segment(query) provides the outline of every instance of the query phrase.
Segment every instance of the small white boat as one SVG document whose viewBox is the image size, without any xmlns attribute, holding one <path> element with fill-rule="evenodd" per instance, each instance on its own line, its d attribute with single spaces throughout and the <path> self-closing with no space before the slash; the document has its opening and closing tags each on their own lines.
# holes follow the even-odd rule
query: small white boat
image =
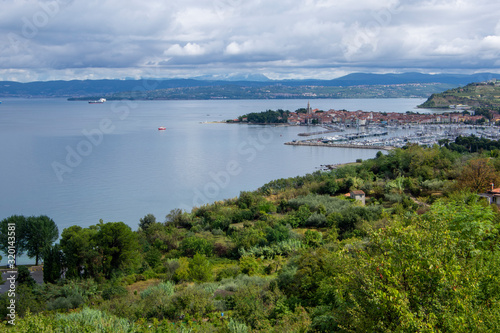
<svg viewBox="0 0 500 333">
<path fill-rule="evenodd" d="M 162 131 L 167 129 L 166 128 L 166 127 L 161 126 L 157 128 L 159 129 L 158 130 Z"/>
</svg>

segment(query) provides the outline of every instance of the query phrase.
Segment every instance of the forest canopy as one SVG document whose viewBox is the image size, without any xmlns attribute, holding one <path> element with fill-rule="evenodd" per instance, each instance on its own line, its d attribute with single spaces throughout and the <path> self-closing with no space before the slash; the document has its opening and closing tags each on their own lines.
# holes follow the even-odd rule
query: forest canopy
<svg viewBox="0 0 500 333">
<path fill-rule="evenodd" d="M 351 332 L 491 332 L 500 330 L 500 214 L 497 204 L 491 204 L 483 197 L 493 184 L 499 184 L 500 156 L 496 143 L 473 137 L 427 148 L 411 145 L 385 153 L 379 153 L 372 159 L 292 178 L 274 180 L 251 192 L 243 192 L 237 197 L 194 208 L 189 212 L 173 209 L 162 222 L 150 213 L 141 218 L 135 231 L 121 222 L 104 222 L 85 228 L 74 226 L 64 229 L 58 243 L 45 246 L 43 253 L 45 283 L 41 286 L 24 279 L 16 293 L 18 319 L 10 332 L 26 332 L 33 326 L 40 332 L 117 331 L 140 332 Z M 0 317 L 5 318 L 9 297 L 5 293 L 0 298 Z M 364 194 L 365 203 L 350 197 L 352 193 Z"/>
</svg>

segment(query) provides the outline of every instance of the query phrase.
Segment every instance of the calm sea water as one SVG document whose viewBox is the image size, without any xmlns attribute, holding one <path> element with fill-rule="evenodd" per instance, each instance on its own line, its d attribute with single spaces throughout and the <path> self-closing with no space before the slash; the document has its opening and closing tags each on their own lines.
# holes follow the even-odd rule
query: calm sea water
<svg viewBox="0 0 500 333">
<path fill-rule="evenodd" d="M 60 232 L 65 228 L 73 225 L 88 226 L 103 221 L 123 221 L 135 230 L 141 217 L 152 212 L 160 222 L 173 208 L 181 208 L 188 211 L 194 206 L 236 196 L 242 191 L 254 190 L 271 180 L 314 172 L 320 165 L 347 162 L 375 157 L 376 150 L 284 146 L 284 142 L 296 139 L 299 132 L 319 130 L 319 128 L 255 126 L 206 123 L 234 118 L 242 114 L 280 108 L 293 111 L 307 105 L 308 100 L 244 100 L 107 102 L 103 104 L 90 104 L 83 102 L 71 102 L 61 99 L 4 99 L 0 105 L 0 219 L 14 214 L 31 215 L 48 215 L 58 224 Z M 359 100 L 311 100 L 311 107 L 327 110 L 331 108 L 353 110 L 400 112 L 412 110 L 424 101 L 420 99 L 391 99 Z M 165 126 L 167 131 L 158 131 L 158 126 Z"/>
</svg>

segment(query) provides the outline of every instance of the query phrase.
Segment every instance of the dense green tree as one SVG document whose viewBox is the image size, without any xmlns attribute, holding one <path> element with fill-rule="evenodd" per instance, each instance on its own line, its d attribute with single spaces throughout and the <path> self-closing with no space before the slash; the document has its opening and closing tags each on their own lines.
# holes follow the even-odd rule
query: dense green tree
<svg viewBox="0 0 500 333">
<path fill-rule="evenodd" d="M 13 215 L 5 219 L 0 222 L 0 249 L 6 256 L 9 263 L 13 260 L 15 266 L 17 262 L 17 257 L 22 255 L 26 250 L 27 246 L 26 227 L 26 217 L 18 215 Z"/>
<path fill-rule="evenodd" d="M 213 243 L 206 239 L 194 236 L 190 236 L 192 237 L 187 237 L 183 239 L 180 246 L 180 250 L 187 256 L 191 257 L 198 253 L 203 255 L 208 256 L 212 255 L 213 251 Z"/>
<path fill-rule="evenodd" d="M 156 223 L 156 217 L 152 214 L 148 214 L 146 215 L 140 219 L 139 228 L 140 226 L 141 230 L 145 231 L 152 225 Z"/>
<path fill-rule="evenodd" d="M 160 264 L 161 260 L 161 252 L 155 247 L 149 247 L 147 251 L 145 253 L 144 258 L 150 267 L 154 269 L 155 268 Z"/>
<path fill-rule="evenodd" d="M 304 243 L 308 246 L 313 247 L 317 247 L 321 245 L 322 241 L 322 235 L 320 232 L 313 230 L 307 230 L 304 235 Z"/>
<path fill-rule="evenodd" d="M 500 177 L 496 171 L 492 163 L 488 159 L 484 158 L 476 158 L 468 161 L 466 165 L 461 172 L 458 179 L 459 180 L 458 184 L 459 188 L 466 189 L 475 192 L 483 192 L 488 190 L 491 188 L 491 184 L 500 184 Z"/>
<path fill-rule="evenodd" d="M 95 234 L 94 241 L 98 251 L 100 258 L 99 258 L 103 273 L 105 277 L 109 278 L 114 272 L 126 270 L 130 268 L 135 268 L 138 264 L 138 243 L 136 235 L 129 226 L 122 222 L 109 222 L 99 224 L 97 233 Z"/>
<path fill-rule="evenodd" d="M 180 209 L 174 209 L 170 211 L 170 213 L 166 215 L 165 222 L 165 226 L 172 225 L 178 227 L 191 227 L 192 223 L 192 220 L 189 214 Z"/>
<path fill-rule="evenodd" d="M 256 245 L 260 244 L 264 244 L 267 242 L 264 231 L 260 229 L 250 226 L 238 230 L 231 235 L 233 240 L 235 243 L 237 248 L 243 248 L 247 250 Z"/>
<path fill-rule="evenodd" d="M 264 112 L 256 113 L 250 113 L 239 117 L 240 122 L 245 118 L 247 118 L 247 121 L 251 123 L 285 123 L 288 121 L 288 117 L 291 111 L 285 111 L 281 109 L 276 110 L 278 111 L 268 110 Z"/>
<path fill-rule="evenodd" d="M 173 277 L 174 281 L 178 282 L 182 282 L 190 280 L 189 279 L 189 259 L 185 257 L 180 257 L 177 261 L 178 265 L 176 269 Z"/>
<path fill-rule="evenodd" d="M 44 249 L 52 244 L 58 238 L 59 234 L 58 228 L 54 221 L 47 216 L 43 215 L 39 216 L 32 216 L 27 218 L 26 225 L 26 235 L 27 239 L 26 246 L 28 256 L 31 258 L 35 257 L 37 266 Z"/>
<path fill-rule="evenodd" d="M 98 272 L 98 254 L 95 242 L 97 231 L 98 231 L 97 226 L 91 226 L 88 228 L 83 228 L 77 225 L 64 229 L 61 235 L 60 245 L 64 255 L 66 271 L 65 275 L 69 278 L 78 277 L 96 277 Z"/>
<path fill-rule="evenodd" d="M 189 262 L 189 278 L 196 282 L 207 282 L 213 280 L 213 275 L 212 266 L 208 260 L 205 255 L 197 253 Z"/>
<path fill-rule="evenodd" d="M 267 240 L 268 243 L 275 243 L 280 242 L 286 240 L 290 238 L 290 230 L 285 226 L 281 224 L 278 224 L 271 228 L 272 227 L 267 227 L 265 230 L 266 234 L 265 236 Z"/>
<path fill-rule="evenodd" d="M 45 247 L 43 255 L 44 259 L 43 274 L 43 278 L 45 283 L 56 283 L 61 277 L 63 272 L 64 262 L 64 257 L 63 253 L 59 244 L 55 244 L 57 245 Z"/>
<path fill-rule="evenodd" d="M 31 275 L 31 273 L 27 267 L 25 266 L 19 266 L 17 270 L 17 277 L 16 282 L 20 285 L 25 285 L 29 287 L 33 287 L 36 283 L 36 282 Z"/>
</svg>

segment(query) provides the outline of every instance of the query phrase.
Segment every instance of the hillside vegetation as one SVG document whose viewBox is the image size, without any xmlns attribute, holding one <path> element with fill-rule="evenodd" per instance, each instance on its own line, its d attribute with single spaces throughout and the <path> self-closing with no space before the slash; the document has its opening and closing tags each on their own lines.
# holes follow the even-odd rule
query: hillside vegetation
<svg viewBox="0 0 500 333">
<path fill-rule="evenodd" d="M 459 105 L 457 104 L 467 105 L 476 108 L 486 107 L 495 108 L 500 108 L 500 85 L 493 82 L 488 83 L 472 83 L 465 86 L 448 90 L 442 93 L 434 94 L 431 95 L 426 102 L 419 106 L 422 108 L 449 108 L 450 105 Z"/>
<path fill-rule="evenodd" d="M 195 208 L 190 213 L 174 209 L 161 222 L 149 213 L 140 220 L 137 232 L 120 222 L 104 222 L 85 228 L 74 226 L 63 230 L 59 243 L 46 249 L 43 256 L 45 285 L 36 285 L 27 279 L 20 282 L 15 294 L 17 317 L 15 327 L 6 322 L 0 325 L 7 332 L 468 332 L 494 332 L 500 330 L 500 214 L 497 205 L 490 205 L 476 194 L 491 188 L 491 183 L 500 184 L 500 152 L 498 143 L 470 137 L 430 148 L 409 145 L 384 154 L 379 152 L 375 158 L 324 172 L 319 171 L 303 176 L 272 181 L 253 192 L 241 192 L 238 197 Z M 7 318 L 10 297 L 6 294 L 0 296 L 0 318 Z M 362 190 L 366 195 L 366 205 L 344 195 L 354 190 Z"/>
</svg>

